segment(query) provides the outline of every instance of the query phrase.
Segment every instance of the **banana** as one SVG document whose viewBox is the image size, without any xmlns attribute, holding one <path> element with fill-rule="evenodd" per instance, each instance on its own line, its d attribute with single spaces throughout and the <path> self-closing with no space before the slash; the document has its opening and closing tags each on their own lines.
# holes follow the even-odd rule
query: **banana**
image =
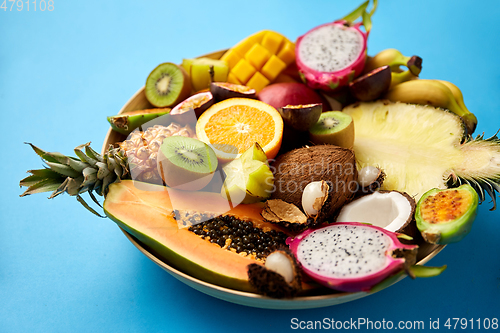
<svg viewBox="0 0 500 333">
<path fill-rule="evenodd" d="M 394 102 L 398 101 L 408 103 L 427 105 L 447 109 L 461 117 L 463 120 L 467 129 L 467 134 L 472 134 L 474 131 L 477 124 L 477 119 L 470 111 L 461 107 L 455 98 L 452 91 L 448 86 L 437 80 L 418 79 L 420 80 L 411 80 L 396 85 L 388 91 L 384 98 Z"/>
<path fill-rule="evenodd" d="M 454 84 L 448 81 L 442 80 L 436 80 L 438 81 L 445 85 L 450 89 L 458 104 L 465 112 L 465 115 L 461 117 L 464 118 L 464 121 L 469 121 L 473 126 L 472 132 L 470 132 L 471 135 L 473 131 L 474 131 L 477 124 L 477 119 L 475 115 L 471 112 L 468 109 L 465 105 L 463 95 L 460 89 Z"/>
<path fill-rule="evenodd" d="M 368 58 L 365 64 L 364 73 L 367 73 L 371 71 L 376 68 L 388 65 L 393 72 L 398 70 L 400 66 L 406 66 L 414 75 L 418 76 L 422 68 L 422 59 L 417 56 L 408 57 L 403 55 L 399 50 L 390 48 L 392 49 L 387 49 L 380 52 L 374 56 Z"/>
<path fill-rule="evenodd" d="M 418 76 L 414 75 L 410 70 L 405 70 L 407 71 L 399 72 L 392 72 L 391 75 L 391 82 L 389 90 L 390 89 L 391 89 L 396 85 L 406 81 L 417 79 L 418 79 Z"/>
</svg>

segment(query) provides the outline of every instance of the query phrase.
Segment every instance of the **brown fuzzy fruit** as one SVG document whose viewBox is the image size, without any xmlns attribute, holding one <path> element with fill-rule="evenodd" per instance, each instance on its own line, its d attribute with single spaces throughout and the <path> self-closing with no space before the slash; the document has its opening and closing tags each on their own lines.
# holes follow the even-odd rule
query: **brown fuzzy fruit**
<svg viewBox="0 0 500 333">
<path fill-rule="evenodd" d="M 265 265 L 255 264 L 248 265 L 248 276 L 250 284 L 260 293 L 267 296 L 275 298 L 290 298 L 296 295 L 301 289 L 301 282 L 300 267 L 292 253 L 286 247 L 273 252 L 267 256 Z"/>
<path fill-rule="evenodd" d="M 335 212 L 352 199 L 358 190 L 356 161 L 352 150 L 331 145 L 318 145 L 293 150 L 278 157 L 272 165 L 275 181 L 275 190 L 272 194 L 271 199 L 280 199 L 286 202 L 295 204 L 298 208 L 302 206 L 302 194 L 306 185 L 314 181 L 326 181 L 329 187 L 329 195 L 321 211 L 322 216 L 321 220 L 331 217 Z"/>
</svg>

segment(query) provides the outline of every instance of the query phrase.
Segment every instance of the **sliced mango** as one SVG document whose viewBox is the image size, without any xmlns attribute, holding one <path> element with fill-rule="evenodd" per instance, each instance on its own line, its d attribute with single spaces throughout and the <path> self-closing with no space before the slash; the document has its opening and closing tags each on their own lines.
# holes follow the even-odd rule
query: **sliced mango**
<svg viewBox="0 0 500 333">
<path fill-rule="evenodd" d="M 295 45 L 284 36 L 276 32 L 267 30 L 262 30 L 248 37 L 241 41 L 223 55 L 220 59 L 227 62 L 229 67 L 228 82 L 246 85 L 259 91 L 269 84 L 273 82 L 288 65 L 295 61 Z"/>
</svg>

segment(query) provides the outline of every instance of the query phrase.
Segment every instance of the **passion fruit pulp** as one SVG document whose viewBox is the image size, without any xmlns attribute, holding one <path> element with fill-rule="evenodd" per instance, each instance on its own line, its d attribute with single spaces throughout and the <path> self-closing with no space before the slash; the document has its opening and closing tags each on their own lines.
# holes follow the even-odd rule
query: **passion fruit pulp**
<svg viewBox="0 0 500 333">
<path fill-rule="evenodd" d="M 219 102 L 220 101 L 231 98 L 247 98 L 256 99 L 256 90 L 252 88 L 242 85 L 235 84 L 227 82 L 211 82 L 210 87 L 210 91 L 214 97 L 215 101 Z"/>
<path fill-rule="evenodd" d="M 174 120 L 181 123 L 188 123 L 195 122 L 198 117 L 207 109 L 214 103 L 214 98 L 210 92 L 200 92 L 188 98 L 180 103 L 174 107 L 170 113 Z"/>
<path fill-rule="evenodd" d="M 415 215 L 417 226 L 423 237 L 427 242 L 435 244 L 445 244 L 457 242 L 464 238 L 470 231 L 477 212 L 477 208 L 479 199 L 476 191 L 467 183 L 456 188 L 444 189 L 433 189 L 425 193 L 418 202 Z"/>
</svg>

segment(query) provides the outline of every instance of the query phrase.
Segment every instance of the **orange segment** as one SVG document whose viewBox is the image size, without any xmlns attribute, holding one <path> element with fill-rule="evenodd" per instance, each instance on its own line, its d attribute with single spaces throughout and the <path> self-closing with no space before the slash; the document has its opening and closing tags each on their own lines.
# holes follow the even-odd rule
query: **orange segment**
<svg viewBox="0 0 500 333">
<path fill-rule="evenodd" d="M 274 158 L 277 154 L 281 145 L 283 130 L 283 122 L 280 114 L 274 108 L 267 104 L 257 100 L 242 98 L 233 98 L 217 103 L 204 112 L 199 118 L 196 127 L 196 132 L 198 139 L 208 144 L 212 145 L 218 158 L 224 163 L 237 157 L 249 148 L 256 142 L 261 146 L 269 159 Z"/>
</svg>

